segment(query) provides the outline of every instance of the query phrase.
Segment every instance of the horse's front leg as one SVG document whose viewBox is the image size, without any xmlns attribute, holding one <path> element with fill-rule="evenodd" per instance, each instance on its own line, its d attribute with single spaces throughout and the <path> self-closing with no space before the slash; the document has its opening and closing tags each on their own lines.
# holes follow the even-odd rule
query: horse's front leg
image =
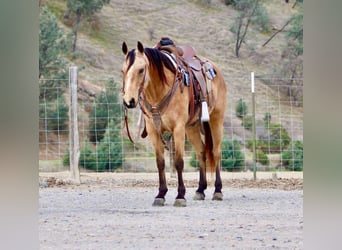
<svg viewBox="0 0 342 250">
<path fill-rule="evenodd" d="M 162 146 L 161 150 L 156 150 L 156 161 L 158 170 L 159 180 L 159 191 L 153 203 L 153 206 L 163 206 L 165 202 L 165 196 L 168 190 L 166 180 L 165 171 L 165 167 L 164 150 Z"/>
<path fill-rule="evenodd" d="M 178 193 L 175 201 L 174 206 L 183 207 L 187 206 L 186 205 L 185 195 L 186 189 L 184 183 L 183 176 L 184 162 L 183 157 L 184 153 L 184 149 L 185 133 L 184 128 L 180 128 L 175 130 L 174 129 L 173 136 L 175 143 L 174 165 L 177 172 L 178 182 Z"/>
<path fill-rule="evenodd" d="M 154 147 L 156 156 L 156 162 L 158 170 L 159 180 L 159 191 L 153 203 L 153 206 L 163 206 L 165 202 L 165 196 L 168 190 L 167 185 L 165 173 L 165 168 L 164 149 L 164 145 L 162 141 L 158 132 L 153 129 L 149 129 L 152 127 L 147 126 L 148 134 Z"/>
</svg>

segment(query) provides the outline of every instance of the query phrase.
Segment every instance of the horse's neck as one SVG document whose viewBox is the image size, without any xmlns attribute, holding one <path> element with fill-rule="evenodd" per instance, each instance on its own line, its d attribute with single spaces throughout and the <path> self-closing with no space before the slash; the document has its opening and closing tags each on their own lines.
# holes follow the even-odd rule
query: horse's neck
<svg viewBox="0 0 342 250">
<path fill-rule="evenodd" d="M 145 90 L 145 97 L 148 102 L 152 105 L 157 105 L 168 92 L 172 87 L 173 83 L 169 80 L 168 84 L 162 82 L 161 80 L 155 72 L 150 72 L 150 74 L 149 81 Z M 167 76 L 167 79 L 173 79 L 172 73 Z"/>
</svg>

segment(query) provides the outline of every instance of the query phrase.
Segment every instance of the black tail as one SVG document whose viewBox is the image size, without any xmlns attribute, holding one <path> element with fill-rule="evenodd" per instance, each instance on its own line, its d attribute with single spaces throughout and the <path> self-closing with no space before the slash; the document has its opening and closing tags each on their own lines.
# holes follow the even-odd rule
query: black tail
<svg viewBox="0 0 342 250">
<path fill-rule="evenodd" d="M 206 155 L 209 162 L 210 170 L 212 173 L 216 170 L 215 167 L 215 162 L 213 152 L 213 144 L 211 130 L 209 122 L 203 122 L 204 133 L 205 137 L 205 145 Z"/>
</svg>

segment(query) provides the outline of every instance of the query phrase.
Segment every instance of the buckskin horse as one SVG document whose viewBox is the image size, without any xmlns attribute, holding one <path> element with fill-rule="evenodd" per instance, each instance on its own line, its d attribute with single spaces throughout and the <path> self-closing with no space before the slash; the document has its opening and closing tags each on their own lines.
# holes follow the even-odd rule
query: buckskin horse
<svg viewBox="0 0 342 250">
<path fill-rule="evenodd" d="M 195 200 L 205 200 L 204 192 L 207 187 L 206 171 L 207 167 L 215 174 L 215 189 L 212 200 L 223 200 L 222 185 L 220 173 L 221 163 L 221 145 L 226 104 L 226 85 L 222 75 L 215 63 L 203 57 L 198 56 L 192 46 L 176 46 L 170 38 L 163 38 L 152 48 L 144 47 L 142 43 L 138 40 L 136 49 L 129 50 L 126 43 L 122 43 L 122 51 L 125 56 L 122 69 L 123 85 L 122 90 L 124 107 L 127 115 L 127 108 L 134 108 L 139 105 L 144 116 L 145 126 L 142 137 L 149 136 L 155 150 L 156 160 L 159 176 L 159 191 L 153 202 L 153 206 L 163 206 L 165 202 L 165 196 L 168 190 L 166 181 L 164 152 L 165 144 L 163 133 L 167 131 L 172 134 L 174 142 L 174 166 L 177 172 L 178 182 L 178 193 L 173 206 L 186 206 L 185 194 L 186 190 L 183 179 L 184 160 L 183 160 L 185 140 L 186 137 L 194 147 L 199 164 L 199 185 L 194 197 Z M 126 127 L 130 138 L 126 115 Z"/>
</svg>

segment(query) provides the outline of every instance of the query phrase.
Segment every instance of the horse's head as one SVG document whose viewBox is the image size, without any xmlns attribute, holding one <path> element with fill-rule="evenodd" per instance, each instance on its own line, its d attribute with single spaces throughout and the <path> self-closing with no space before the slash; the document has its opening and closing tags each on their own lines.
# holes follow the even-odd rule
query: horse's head
<svg viewBox="0 0 342 250">
<path fill-rule="evenodd" d="M 124 41 L 122 45 L 122 50 L 126 58 L 123 64 L 122 70 L 123 84 L 122 93 L 123 91 L 123 101 L 124 105 L 128 108 L 134 108 L 137 106 L 140 93 L 143 89 L 148 77 L 148 73 L 147 71 L 148 65 L 148 61 L 144 52 L 144 48 L 141 42 L 137 42 L 137 49 L 133 49 L 129 51 L 127 46 Z"/>
</svg>

